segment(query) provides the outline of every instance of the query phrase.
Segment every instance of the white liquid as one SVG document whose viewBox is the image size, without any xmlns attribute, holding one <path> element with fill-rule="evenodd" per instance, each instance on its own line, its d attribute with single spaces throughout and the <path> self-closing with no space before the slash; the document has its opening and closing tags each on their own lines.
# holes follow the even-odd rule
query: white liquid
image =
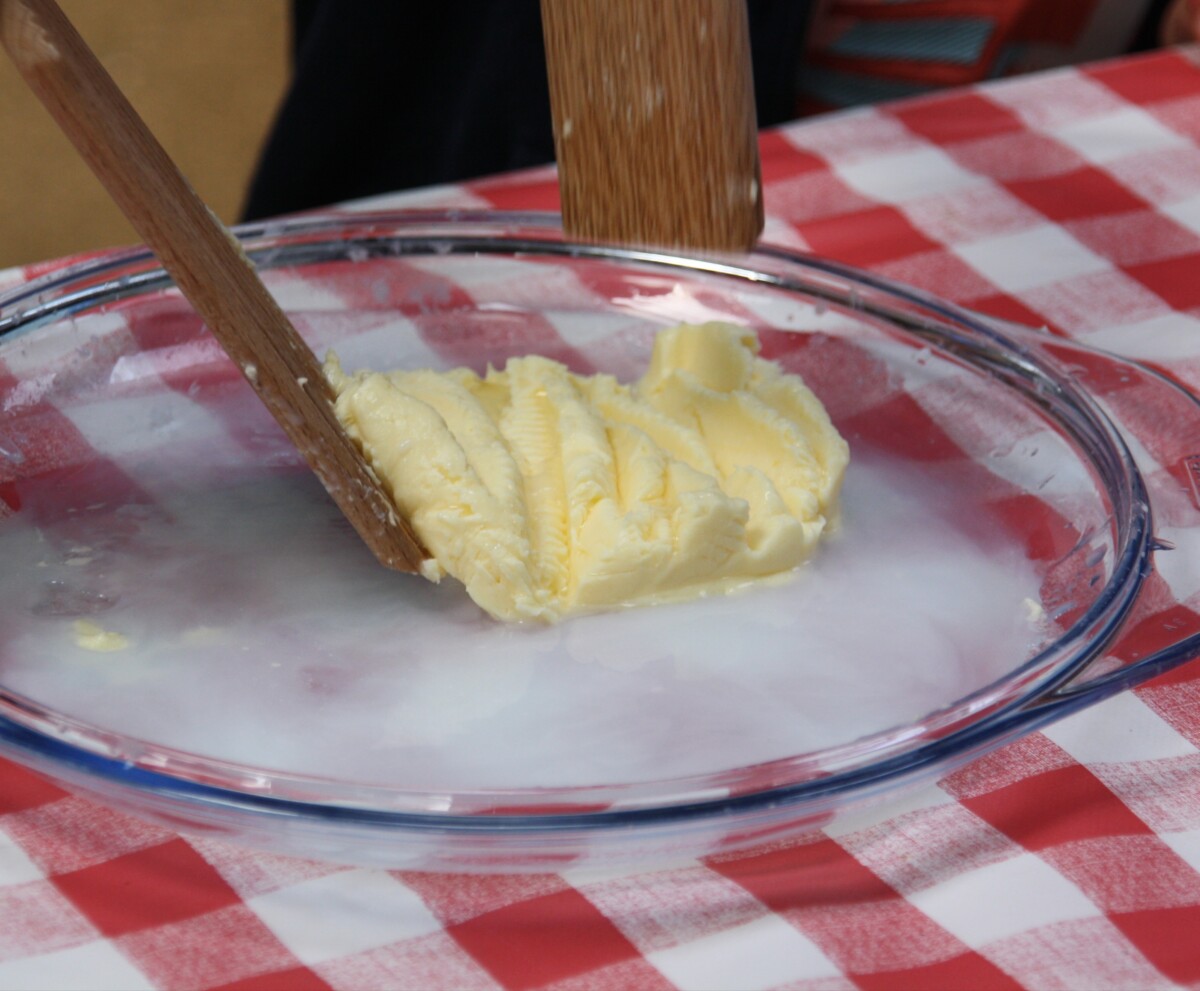
<svg viewBox="0 0 1200 991">
<path fill-rule="evenodd" d="M 0 523 L 0 682 L 49 708 L 160 746 L 265 768 L 420 790 L 556 787 L 638 782 L 715 772 L 828 747 L 912 721 L 996 680 L 1031 655 L 1043 638 L 1024 600 L 1038 600 L 1039 578 L 1016 546 L 995 540 L 983 546 L 954 523 L 968 508 L 896 464 L 856 451 L 845 486 L 840 530 L 792 580 L 725 597 L 578 618 L 550 628 L 503 626 L 485 617 L 451 580 L 439 586 L 380 570 L 307 475 L 292 474 L 174 499 L 166 505 L 174 524 L 154 510 L 93 508 L 39 534 L 20 515 Z M 77 646 L 72 625 L 80 615 L 131 640 L 127 649 L 101 655 Z"/>
</svg>

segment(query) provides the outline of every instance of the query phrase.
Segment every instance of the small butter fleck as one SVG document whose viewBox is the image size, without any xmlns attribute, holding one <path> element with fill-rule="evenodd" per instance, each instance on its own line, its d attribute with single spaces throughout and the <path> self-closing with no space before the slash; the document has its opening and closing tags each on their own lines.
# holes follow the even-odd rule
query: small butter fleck
<svg viewBox="0 0 1200 991">
<path fill-rule="evenodd" d="M 253 364 L 246 364 L 243 370 L 246 378 L 252 383 L 256 383 L 258 378 L 257 367 Z"/>
<path fill-rule="evenodd" d="M 180 643 L 189 646 L 202 646 L 218 644 L 224 639 L 221 629 L 202 625 L 185 629 L 180 636 Z"/>
<path fill-rule="evenodd" d="M 93 622 L 86 620 L 77 620 L 74 624 L 75 643 L 80 648 L 102 653 L 108 653 L 124 649 L 129 646 L 130 640 L 125 636 L 116 632 L 106 630 Z"/>
</svg>

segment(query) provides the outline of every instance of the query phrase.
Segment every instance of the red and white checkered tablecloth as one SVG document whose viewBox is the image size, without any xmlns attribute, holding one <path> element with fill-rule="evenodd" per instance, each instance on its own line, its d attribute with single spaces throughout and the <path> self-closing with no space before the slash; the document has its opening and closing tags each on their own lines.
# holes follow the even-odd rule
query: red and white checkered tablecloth
<svg viewBox="0 0 1200 991">
<path fill-rule="evenodd" d="M 376 871 L 277 857 L 163 831 L 82 800 L 14 765 L 0 762 L 0 988 L 335 989 L 398 988 L 820 988 L 1200 988 L 1200 663 L 1194 662 L 1001 749 L 894 805 L 795 842 L 659 871 L 471 876 Z M 762 138 L 769 241 L 846 261 L 1001 317 L 1034 324 L 1153 364 L 1200 391 L 1200 66 L 1194 53 L 1170 51 L 794 124 Z M 541 170 L 354 205 L 555 208 L 553 171 Z M 1182 546 L 1162 582 L 1147 631 L 1200 600 L 1200 547 Z M 0 273 L 0 289 L 31 272 Z"/>
</svg>

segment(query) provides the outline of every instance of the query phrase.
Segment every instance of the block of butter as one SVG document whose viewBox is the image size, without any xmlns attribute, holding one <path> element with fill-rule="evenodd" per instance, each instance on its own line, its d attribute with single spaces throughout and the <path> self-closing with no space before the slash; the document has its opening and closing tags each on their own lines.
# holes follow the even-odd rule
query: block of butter
<svg viewBox="0 0 1200 991">
<path fill-rule="evenodd" d="M 848 462 L 848 447 L 804 381 L 758 356 L 758 340 L 750 330 L 723 323 L 675 326 L 658 332 L 649 368 L 638 383 L 625 386 L 609 375 L 577 376 L 558 363 L 536 355 L 511 359 L 503 370 L 402 371 L 345 373 L 331 353 L 325 369 L 337 395 L 336 414 L 362 449 L 431 554 L 425 577 L 455 576 L 477 604 L 497 619 L 553 622 L 569 614 L 725 592 L 754 580 L 787 572 L 803 561 L 835 520 L 838 491 Z"/>
</svg>

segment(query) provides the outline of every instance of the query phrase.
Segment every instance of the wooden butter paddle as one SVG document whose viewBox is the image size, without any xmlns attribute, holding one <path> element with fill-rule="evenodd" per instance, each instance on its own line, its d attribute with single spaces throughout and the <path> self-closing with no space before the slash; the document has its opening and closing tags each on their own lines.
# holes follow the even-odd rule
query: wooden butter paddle
<svg viewBox="0 0 1200 991">
<path fill-rule="evenodd" d="M 746 0 L 540 0 L 564 224 L 568 235 L 591 241 L 663 246 L 688 250 L 746 251 L 752 248 L 763 228 L 763 208 Z"/>
<path fill-rule="evenodd" d="M 416 572 L 427 554 L 334 414 L 332 390 L 315 356 L 265 288 L 239 244 L 199 198 L 53 0 L 0 0 L 0 40 L 26 81 L 232 359 L 382 565 L 399 570 Z"/>
</svg>

